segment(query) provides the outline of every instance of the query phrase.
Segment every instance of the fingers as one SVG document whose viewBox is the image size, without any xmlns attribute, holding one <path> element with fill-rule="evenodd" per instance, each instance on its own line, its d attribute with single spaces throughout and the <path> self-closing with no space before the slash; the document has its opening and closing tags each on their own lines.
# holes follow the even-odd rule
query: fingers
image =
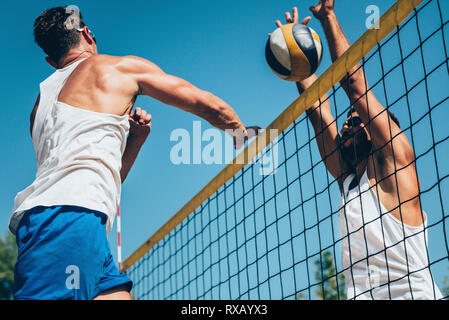
<svg viewBox="0 0 449 320">
<path fill-rule="evenodd" d="M 146 116 L 146 111 L 141 109 L 142 108 L 136 107 L 133 115 L 133 119 L 137 122 L 141 123 L 143 117 Z"/>
<path fill-rule="evenodd" d="M 302 22 L 303 25 L 307 25 L 310 21 L 312 18 L 309 16 L 305 18 L 304 19 Z"/>
<path fill-rule="evenodd" d="M 136 122 L 137 122 L 141 125 L 147 125 L 151 123 L 152 118 L 151 114 L 148 113 L 144 110 L 138 107 L 136 107 L 134 112 L 130 114 L 130 118 L 131 118 Z"/>
<path fill-rule="evenodd" d="M 139 120 L 139 122 L 141 125 L 145 124 L 145 119 L 147 115 L 147 112 L 144 110 L 142 110 L 141 113 Z"/>
<path fill-rule="evenodd" d="M 297 23 L 299 22 L 299 18 L 298 11 L 297 7 L 295 7 L 292 9 L 293 15 L 293 23 Z"/>
<path fill-rule="evenodd" d="M 298 11 L 297 7 L 293 7 L 292 12 L 292 16 L 290 12 L 285 12 L 285 19 L 287 24 L 291 23 L 295 24 L 299 23 L 299 18 Z M 308 16 L 303 19 L 302 24 L 306 25 L 310 22 L 312 18 Z M 282 27 L 282 24 L 280 20 L 276 20 L 275 23 L 278 28 Z M 314 14 L 316 10 L 314 6 L 312 6 L 309 8 Z M 267 34 L 270 38 L 271 34 L 271 33 Z"/>
<path fill-rule="evenodd" d="M 234 136 L 233 135 L 234 147 L 237 150 L 241 149 L 244 146 L 245 142 L 257 136 L 263 131 L 261 127 L 257 126 L 248 126 L 250 127 L 246 127 L 246 133 L 242 130 L 237 130 Z"/>
<path fill-rule="evenodd" d="M 145 124 L 150 124 L 151 126 L 151 122 L 152 118 L 151 114 L 148 113 L 145 118 Z"/>
<path fill-rule="evenodd" d="M 293 23 L 293 20 L 290 14 L 290 12 L 286 12 L 285 14 L 285 18 L 287 23 Z"/>
<path fill-rule="evenodd" d="M 287 24 L 292 23 L 296 24 L 299 22 L 299 18 L 298 11 L 297 7 L 293 7 L 292 11 L 292 15 L 290 12 L 285 12 L 285 19 Z M 278 20 L 275 22 L 277 27 L 281 27 L 282 25 L 282 23 Z"/>
<path fill-rule="evenodd" d="M 131 115 L 133 119 L 133 120 L 138 121 L 140 117 L 141 113 L 141 108 L 137 107 L 136 107 L 134 111 L 132 111 Z"/>
<path fill-rule="evenodd" d="M 245 141 L 250 139 L 258 135 L 261 131 L 262 130 L 261 127 L 257 126 L 250 126 L 252 127 L 247 127 L 247 134 L 245 138 Z"/>
</svg>

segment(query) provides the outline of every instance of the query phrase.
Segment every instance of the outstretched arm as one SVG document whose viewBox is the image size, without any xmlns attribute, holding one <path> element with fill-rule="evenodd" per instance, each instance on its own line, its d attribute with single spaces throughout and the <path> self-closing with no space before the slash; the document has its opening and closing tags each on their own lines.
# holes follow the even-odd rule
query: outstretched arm
<svg viewBox="0 0 449 320">
<path fill-rule="evenodd" d="M 318 148 L 321 156 L 325 164 L 327 169 L 330 173 L 338 182 L 340 188 L 342 188 L 347 169 L 346 163 L 342 160 L 339 147 L 339 142 L 340 138 L 336 122 L 331 112 L 330 104 L 327 95 L 325 95 L 319 100 L 313 106 L 306 111 L 306 113 L 313 126 L 316 137 Z M 313 74 L 312 76 L 302 81 L 297 82 L 297 87 L 300 94 L 306 90 L 318 78 L 316 74 Z"/>
<path fill-rule="evenodd" d="M 419 197 L 420 188 L 414 164 L 414 152 L 406 136 L 395 122 L 391 119 L 386 110 L 380 103 L 369 89 L 363 69 L 357 64 L 340 83 L 344 89 L 351 103 L 361 118 L 370 133 L 376 155 L 367 163 L 374 169 L 376 178 L 380 187 L 376 190 L 381 190 L 384 199 L 393 209 L 390 213 L 407 224 L 415 226 L 421 225 L 425 219 L 421 209 Z M 334 61 L 344 54 L 350 45 L 339 23 L 334 10 L 334 0 L 321 0 L 316 6 L 310 8 L 315 17 L 320 20 L 324 29 L 328 42 L 332 60 Z"/>
<path fill-rule="evenodd" d="M 394 159 L 396 164 L 401 167 L 408 165 L 414 160 L 414 153 L 408 140 L 397 125 L 392 121 L 384 108 L 369 89 L 363 69 L 358 64 L 348 72 L 348 76 L 344 77 L 340 82 L 347 95 L 363 122 L 367 125 L 370 132 L 374 146 L 376 150 L 380 150 L 386 161 Z M 334 61 L 344 54 L 350 46 L 350 44 L 341 27 L 334 11 L 334 0 L 320 0 L 318 4 L 309 8 L 315 16 L 321 21 L 328 43 L 332 61 Z"/>
<path fill-rule="evenodd" d="M 126 58 L 125 62 L 127 74 L 134 79 L 139 88 L 139 94 L 150 96 L 166 104 L 171 105 L 198 116 L 206 120 L 213 126 L 222 130 L 235 130 L 237 136 L 248 134 L 245 127 L 231 107 L 221 99 L 206 91 L 201 90 L 188 82 L 178 77 L 167 74 L 154 64 L 147 60 L 142 58 L 130 56 Z"/>
<path fill-rule="evenodd" d="M 331 112 L 330 104 L 327 95 L 325 95 L 319 100 L 313 106 L 306 111 L 306 113 L 313 126 L 316 137 L 318 148 L 321 156 L 325 164 L 327 169 L 335 179 L 337 179 L 340 188 L 344 179 L 344 175 L 347 169 L 345 164 L 340 155 L 339 142 L 339 134 L 336 122 Z M 301 94 L 312 85 L 314 81 L 318 78 L 316 74 L 315 74 L 304 80 L 297 82 L 297 87 L 300 94 Z M 292 17 L 289 12 L 285 12 L 286 23 L 299 23 L 298 11 L 295 6 L 292 11 L 293 15 Z M 311 18 L 307 17 L 301 22 L 305 25 L 307 25 Z M 282 26 L 281 22 L 277 20 L 276 25 L 278 28 Z"/>
</svg>

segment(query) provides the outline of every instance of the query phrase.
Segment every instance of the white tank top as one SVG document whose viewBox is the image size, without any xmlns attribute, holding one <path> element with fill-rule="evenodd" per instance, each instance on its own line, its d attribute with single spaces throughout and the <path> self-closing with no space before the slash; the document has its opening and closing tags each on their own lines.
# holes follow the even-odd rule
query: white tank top
<svg viewBox="0 0 449 320">
<path fill-rule="evenodd" d="M 420 226 L 410 226 L 404 224 L 388 212 L 379 201 L 365 171 L 358 186 L 349 191 L 349 186 L 356 174 L 349 175 L 344 182 L 341 209 L 339 216 L 339 222 L 342 241 L 342 265 L 345 278 L 348 299 L 377 299 L 381 300 L 398 299 L 441 299 L 442 296 L 431 275 L 427 252 L 427 219 L 426 214 L 424 225 Z"/>
<path fill-rule="evenodd" d="M 10 231 L 15 233 L 22 216 L 25 211 L 37 206 L 74 205 L 105 213 L 108 217 L 107 232 L 111 231 L 117 208 L 120 202 L 121 182 L 120 172 L 122 156 L 126 145 L 126 138 L 129 131 L 128 116 L 121 116 L 90 111 L 74 107 L 57 101 L 60 92 L 66 80 L 83 59 L 55 72 L 48 78 L 40 84 L 40 100 L 32 130 L 32 136 L 37 162 L 37 172 L 34 182 L 28 187 L 17 194 L 9 224 Z"/>
</svg>

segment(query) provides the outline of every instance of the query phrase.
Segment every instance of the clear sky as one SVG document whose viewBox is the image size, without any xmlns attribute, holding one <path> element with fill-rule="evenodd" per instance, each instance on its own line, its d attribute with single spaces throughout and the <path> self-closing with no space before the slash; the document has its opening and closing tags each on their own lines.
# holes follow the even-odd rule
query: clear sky
<svg viewBox="0 0 449 320">
<path fill-rule="evenodd" d="M 6 230 L 15 194 L 32 182 L 36 171 L 35 156 L 29 132 L 29 116 L 39 91 L 39 84 L 54 71 L 45 61 L 43 52 L 33 41 L 32 28 L 35 17 L 42 11 L 53 6 L 75 4 L 80 8 L 86 23 L 96 35 L 100 53 L 115 55 L 137 55 L 151 60 L 167 72 L 183 78 L 202 89 L 210 91 L 230 104 L 245 124 L 265 127 L 298 96 L 294 84 L 279 80 L 270 70 L 265 62 L 264 49 L 268 33 L 275 29 L 274 20 L 284 20 L 284 12 L 295 6 L 299 7 L 300 16 L 309 15 L 308 7 L 316 0 L 286 1 L 247 0 L 211 1 L 192 0 L 154 1 L 82 1 L 66 2 L 42 0 L 25 3 L 7 0 L 3 2 L 0 36 L 3 42 L 0 58 L 2 73 L 0 81 L 4 120 L 0 129 L 2 154 L 1 158 L 0 213 L 0 234 Z M 122 220 L 123 256 L 127 257 L 202 188 L 224 166 L 220 165 L 175 165 L 170 162 L 170 150 L 173 145 L 169 138 L 173 129 L 184 128 L 191 132 L 195 117 L 149 98 L 140 97 L 135 104 L 149 111 L 153 117 L 153 129 L 123 187 L 121 204 Z M 378 5 L 382 14 L 393 4 L 394 0 L 336 0 L 336 10 L 342 26 L 352 43 L 365 31 L 366 7 L 371 4 Z M 323 72 L 330 64 L 327 46 L 324 40 L 324 57 L 317 73 Z M 325 40 L 324 34 L 318 21 L 313 19 L 309 25 Z M 447 78 L 440 83 L 440 90 L 448 90 Z M 398 111 L 400 117 L 408 117 L 405 109 Z M 449 156 L 448 146 L 444 145 L 445 150 L 441 157 Z M 439 117 L 447 118 L 449 113 L 441 110 Z M 211 126 L 202 122 L 203 130 Z M 442 1 L 447 14 L 446 1 Z M 378 67 L 373 67 L 373 72 L 378 72 Z M 440 135 L 447 136 L 447 129 Z M 436 181 L 429 178 L 429 184 Z M 442 170 L 449 171 L 446 165 Z"/>
</svg>

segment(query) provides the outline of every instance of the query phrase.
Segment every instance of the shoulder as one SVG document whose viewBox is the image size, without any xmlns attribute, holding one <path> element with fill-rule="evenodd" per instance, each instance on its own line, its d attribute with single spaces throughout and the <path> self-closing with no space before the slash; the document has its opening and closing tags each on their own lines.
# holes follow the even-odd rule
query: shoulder
<svg viewBox="0 0 449 320">
<path fill-rule="evenodd" d="M 111 66 L 116 64 L 119 63 L 122 58 L 123 57 L 102 54 L 98 54 L 92 56 L 85 60 L 82 64 L 93 66 Z"/>
<path fill-rule="evenodd" d="M 87 59 L 84 64 L 90 68 L 114 68 L 120 71 L 125 72 L 134 71 L 151 68 L 158 68 L 155 64 L 148 60 L 140 57 L 134 56 L 114 56 L 102 54 L 98 54 Z"/>
<path fill-rule="evenodd" d="M 153 72 L 162 72 L 162 70 L 154 63 L 144 58 L 136 56 L 128 55 L 130 56 L 116 57 L 114 62 L 116 67 L 121 71 L 125 73 L 130 73 L 135 74 Z"/>
</svg>

